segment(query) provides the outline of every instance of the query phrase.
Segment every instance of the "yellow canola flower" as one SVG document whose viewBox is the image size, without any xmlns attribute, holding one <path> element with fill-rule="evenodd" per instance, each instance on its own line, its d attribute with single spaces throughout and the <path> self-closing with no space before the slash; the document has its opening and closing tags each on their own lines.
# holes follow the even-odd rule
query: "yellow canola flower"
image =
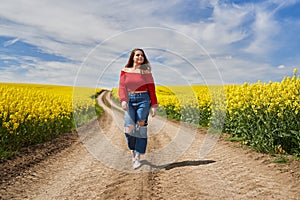
<svg viewBox="0 0 300 200">
<path fill-rule="evenodd" d="M 298 72 L 298 69 L 296 68 L 293 69 L 293 73 L 295 76 Z"/>
<path fill-rule="evenodd" d="M 37 84 L 24 84 L 4 83 L 0 83 L 0 107 L 1 113 L 0 117 L 1 127 L 5 128 L 9 131 L 16 131 L 20 128 L 30 127 L 28 123 L 32 125 L 37 124 L 41 126 L 51 123 L 63 123 L 55 120 L 69 120 L 74 111 L 81 112 L 82 109 L 87 110 L 94 107 L 96 101 L 92 97 L 95 93 L 95 91 L 100 92 L 100 89 L 95 90 L 94 88 L 80 88 L 74 101 L 73 96 L 74 87 L 70 86 L 43 85 Z"/>
</svg>

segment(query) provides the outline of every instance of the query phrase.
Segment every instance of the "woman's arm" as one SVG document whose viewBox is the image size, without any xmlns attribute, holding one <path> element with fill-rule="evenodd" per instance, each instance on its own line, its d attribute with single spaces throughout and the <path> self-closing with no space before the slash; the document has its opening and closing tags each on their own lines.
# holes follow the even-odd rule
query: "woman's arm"
<svg viewBox="0 0 300 200">
<path fill-rule="evenodd" d="M 125 72 L 122 70 L 120 74 L 119 87 L 118 91 L 119 99 L 120 103 L 124 102 L 122 101 L 128 102 L 127 89 L 125 83 L 125 78 L 126 72 Z"/>
<path fill-rule="evenodd" d="M 153 77 L 151 73 L 150 73 L 148 74 L 147 75 L 147 86 L 151 102 L 151 107 L 156 108 L 158 105 L 156 94 L 155 85 Z"/>
</svg>

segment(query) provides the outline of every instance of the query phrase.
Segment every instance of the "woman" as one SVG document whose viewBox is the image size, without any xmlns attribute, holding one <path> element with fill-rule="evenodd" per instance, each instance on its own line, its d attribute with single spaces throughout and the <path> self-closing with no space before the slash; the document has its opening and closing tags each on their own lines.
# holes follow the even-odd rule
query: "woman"
<svg viewBox="0 0 300 200">
<path fill-rule="evenodd" d="M 138 48 L 132 51 L 125 67 L 121 72 L 120 76 L 119 87 L 119 99 L 123 110 L 125 110 L 125 117 L 124 130 L 127 142 L 128 147 L 132 153 L 133 168 L 136 169 L 141 166 L 140 159 L 140 155 L 145 154 L 146 150 L 147 142 L 147 124 L 148 116 L 151 109 L 153 118 L 156 115 L 157 99 L 155 91 L 155 86 L 151 71 L 151 67 L 149 62 L 143 50 Z"/>
</svg>

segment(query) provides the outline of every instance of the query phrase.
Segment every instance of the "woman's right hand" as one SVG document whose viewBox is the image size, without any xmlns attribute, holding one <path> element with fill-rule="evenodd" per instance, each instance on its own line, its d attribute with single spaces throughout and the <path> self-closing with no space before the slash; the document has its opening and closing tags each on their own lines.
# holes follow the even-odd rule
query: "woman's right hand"
<svg viewBox="0 0 300 200">
<path fill-rule="evenodd" d="M 121 104 L 122 109 L 126 111 L 128 106 L 126 101 L 122 101 Z"/>
<path fill-rule="evenodd" d="M 157 112 L 156 113 L 156 108 L 154 107 L 151 108 L 152 113 L 152 117 L 155 117 Z"/>
</svg>

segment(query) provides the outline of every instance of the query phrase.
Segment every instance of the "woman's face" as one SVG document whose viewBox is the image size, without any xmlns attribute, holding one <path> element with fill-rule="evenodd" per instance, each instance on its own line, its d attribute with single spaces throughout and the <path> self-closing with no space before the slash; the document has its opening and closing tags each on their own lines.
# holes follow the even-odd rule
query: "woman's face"
<svg viewBox="0 0 300 200">
<path fill-rule="evenodd" d="M 134 55 L 133 60 L 136 65 L 142 65 L 144 61 L 144 55 L 142 51 L 138 50 L 136 51 L 135 51 Z"/>
</svg>

